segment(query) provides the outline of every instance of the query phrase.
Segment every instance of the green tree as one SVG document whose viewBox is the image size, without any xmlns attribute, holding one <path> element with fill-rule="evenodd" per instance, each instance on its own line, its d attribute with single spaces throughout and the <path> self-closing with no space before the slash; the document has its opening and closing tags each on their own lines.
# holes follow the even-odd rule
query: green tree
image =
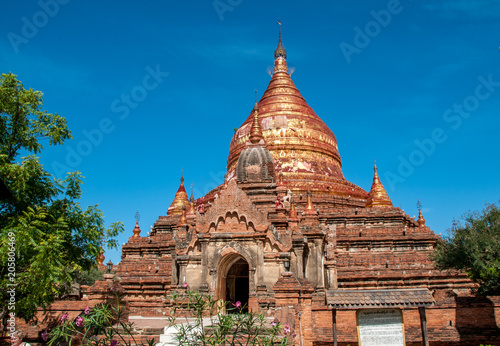
<svg viewBox="0 0 500 346">
<path fill-rule="evenodd" d="M 463 221 L 454 224 L 449 236 L 439 243 L 434 253 L 434 258 L 439 269 L 453 269 L 464 270 L 468 275 L 471 280 L 479 284 L 479 293 L 483 294 L 500 295 L 500 209 L 494 204 L 488 204 L 485 209 L 480 212 L 471 212 L 467 213 L 462 217 Z"/>
<path fill-rule="evenodd" d="M 14 74 L 8 73 L 0 77 L 0 179 L 10 191 L 0 197 L 0 299 L 3 313 L 12 313 L 26 320 L 32 319 L 38 307 L 46 308 L 55 298 L 68 292 L 74 279 L 81 271 L 88 270 L 96 265 L 96 256 L 102 251 L 102 247 L 116 248 L 116 236 L 123 231 L 123 225 L 119 222 L 111 224 L 109 228 L 105 227 L 103 215 L 96 205 L 82 208 L 79 202 L 82 195 L 82 176 L 80 172 L 69 173 L 64 179 L 56 179 L 44 169 L 37 156 L 43 149 L 43 144 L 56 145 L 72 138 L 65 119 L 57 114 L 52 114 L 42 109 L 43 104 L 41 91 L 26 90 Z"/>
</svg>

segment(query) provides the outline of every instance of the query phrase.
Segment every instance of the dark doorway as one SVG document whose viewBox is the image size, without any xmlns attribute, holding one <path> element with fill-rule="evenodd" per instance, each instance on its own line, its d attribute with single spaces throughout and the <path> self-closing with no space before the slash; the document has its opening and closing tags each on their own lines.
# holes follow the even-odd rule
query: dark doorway
<svg viewBox="0 0 500 346">
<path fill-rule="evenodd" d="M 240 311 L 244 312 L 248 312 L 247 304 L 248 306 L 249 292 L 249 264 L 243 259 L 241 258 L 233 264 L 229 270 L 226 277 L 226 301 L 228 301 L 228 307 L 232 307 L 236 305 L 237 302 L 240 302 L 242 307 L 245 307 Z M 228 312 L 237 312 L 237 310 L 228 310 Z"/>
</svg>

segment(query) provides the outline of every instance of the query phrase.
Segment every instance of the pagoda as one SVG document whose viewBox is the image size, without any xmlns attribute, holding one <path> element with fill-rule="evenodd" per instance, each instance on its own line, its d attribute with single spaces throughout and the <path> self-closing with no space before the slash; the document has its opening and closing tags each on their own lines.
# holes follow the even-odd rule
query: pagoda
<svg viewBox="0 0 500 346">
<path fill-rule="evenodd" d="M 336 136 L 307 103 L 293 82 L 287 67 L 287 52 L 283 45 L 280 26 L 278 45 L 274 53 L 274 70 L 270 81 L 260 100 L 254 104 L 248 116 L 234 134 L 229 145 L 226 180 L 219 186 L 198 199 L 188 199 L 183 180 L 165 216 L 159 216 L 149 235 L 141 236 L 137 231 L 123 247 L 122 261 L 117 267 L 117 275 L 132 313 L 161 316 L 169 313 L 168 293 L 186 288 L 209 293 L 219 300 L 233 302 L 240 301 L 251 309 L 279 319 L 283 324 L 288 323 L 299 336 L 302 345 L 349 343 L 357 343 L 361 337 L 360 326 L 363 318 L 394 315 L 401 327 L 404 341 L 428 344 L 429 340 L 463 340 L 468 325 L 458 317 L 459 297 L 468 297 L 473 286 L 464 273 L 448 273 L 436 269 L 430 256 L 439 238 L 425 223 L 421 211 L 417 221 L 393 205 L 374 167 L 373 183 L 369 192 L 344 178 Z"/>
</svg>

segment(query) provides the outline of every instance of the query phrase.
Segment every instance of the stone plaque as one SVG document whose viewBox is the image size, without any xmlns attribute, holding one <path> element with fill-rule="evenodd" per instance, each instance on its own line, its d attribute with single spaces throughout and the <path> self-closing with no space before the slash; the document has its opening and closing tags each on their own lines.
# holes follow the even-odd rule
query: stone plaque
<svg viewBox="0 0 500 346">
<path fill-rule="evenodd" d="M 404 346 L 404 330 L 401 310 L 395 309 L 368 309 L 364 310 L 360 310 L 357 314 L 358 332 L 359 346 L 377 346 L 381 345 L 386 346 Z"/>
</svg>

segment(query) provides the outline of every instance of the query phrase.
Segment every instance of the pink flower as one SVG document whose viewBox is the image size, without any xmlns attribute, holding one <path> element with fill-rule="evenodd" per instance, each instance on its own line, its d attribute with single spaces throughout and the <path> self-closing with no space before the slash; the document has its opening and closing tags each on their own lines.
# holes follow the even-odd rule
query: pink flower
<svg viewBox="0 0 500 346">
<path fill-rule="evenodd" d="M 47 330 L 44 330 L 41 334 L 41 338 L 42 336 L 43 341 L 47 341 L 47 338 L 48 334 Z"/>
<path fill-rule="evenodd" d="M 90 308 L 91 307 L 87 306 L 84 311 L 84 314 L 88 315 L 90 310 Z"/>
<path fill-rule="evenodd" d="M 241 307 L 241 302 L 239 301 L 237 301 L 235 305 L 238 309 L 239 308 Z"/>
<path fill-rule="evenodd" d="M 61 322 L 63 322 L 67 320 L 68 318 L 68 314 L 66 313 L 64 314 L 63 314 L 61 318 Z"/>
<path fill-rule="evenodd" d="M 186 288 L 187 288 L 188 284 L 186 283 L 185 282 L 183 286 Z"/>
<path fill-rule="evenodd" d="M 284 330 L 284 334 L 286 335 L 290 333 L 290 326 L 287 324 L 286 323 Z"/>
<path fill-rule="evenodd" d="M 78 316 L 75 323 L 77 327 L 82 327 L 83 325 L 83 318 L 80 316 Z"/>
<path fill-rule="evenodd" d="M 295 333 L 293 335 L 292 333 L 292 338 L 294 338 L 298 335 Z"/>
<path fill-rule="evenodd" d="M 273 321 L 271 324 L 272 327 L 275 327 L 277 325 L 276 322 Z"/>
</svg>

